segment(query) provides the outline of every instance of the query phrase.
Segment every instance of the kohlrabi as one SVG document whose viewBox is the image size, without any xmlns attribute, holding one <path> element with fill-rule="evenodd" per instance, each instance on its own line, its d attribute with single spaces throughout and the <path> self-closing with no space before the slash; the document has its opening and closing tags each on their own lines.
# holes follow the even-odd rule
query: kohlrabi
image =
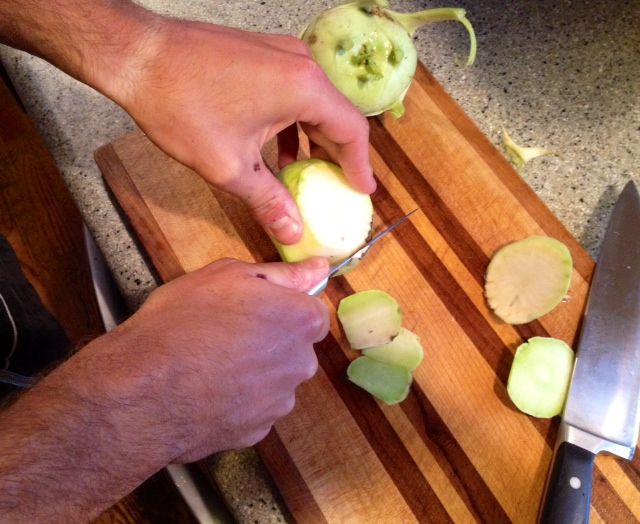
<svg viewBox="0 0 640 524">
<path fill-rule="evenodd" d="M 309 159 L 295 162 L 287 166 L 279 173 L 278 177 L 292 195 L 299 209 L 303 223 L 303 233 L 301 238 L 296 244 L 286 245 L 274 242 L 283 260 L 289 262 L 295 262 L 315 256 L 327 257 L 333 265 L 338 263 L 360 248 L 366 241 L 371 229 L 373 217 L 373 207 L 369 195 L 358 192 L 349 184 L 338 165 L 318 159 Z M 355 266 L 356 262 L 347 266 L 347 270 Z"/>
<path fill-rule="evenodd" d="M 476 52 L 476 40 L 473 28 L 466 16 L 465 10 L 460 8 L 437 8 L 415 13 L 398 13 L 387 8 L 387 0 L 360 0 L 326 10 L 314 18 L 300 36 L 308 45 L 314 58 L 335 86 L 366 116 L 376 115 L 388 110 L 396 117 L 400 117 L 404 112 L 403 100 L 413 79 L 417 63 L 417 53 L 412 38 L 415 31 L 426 23 L 450 20 L 457 21 L 464 25 L 470 35 L 470 49 L 466 65 L 472 65 Z"/>
</svg>

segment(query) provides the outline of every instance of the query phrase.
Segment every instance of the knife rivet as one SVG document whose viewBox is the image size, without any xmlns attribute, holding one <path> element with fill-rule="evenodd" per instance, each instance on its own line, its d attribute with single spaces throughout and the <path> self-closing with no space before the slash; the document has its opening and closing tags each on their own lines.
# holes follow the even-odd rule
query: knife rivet
<svg viewBox="0 0 640 524">
<path fill-rule="evenodd" d="M 581 482 L 579 478 L 574 476 L 569 479 L 569 483 L 572 488 L 576 490 L 580 489 L 581 485 Z"/>
</svg>

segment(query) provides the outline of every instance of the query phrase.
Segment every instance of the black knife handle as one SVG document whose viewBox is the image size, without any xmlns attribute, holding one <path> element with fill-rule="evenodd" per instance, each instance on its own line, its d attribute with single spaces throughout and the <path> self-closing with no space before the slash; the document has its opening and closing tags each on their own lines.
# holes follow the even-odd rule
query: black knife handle
<svg viewBox="0 0 640 524">
<path fill-rule="evenodd" d="M 595 454 L 568 442 L 562 442 L 556 450 L 550 475 L 548 479 L 539 519 L 540 524 L 574 524 L 589 523 L 593 468 Z"/>
</svg>

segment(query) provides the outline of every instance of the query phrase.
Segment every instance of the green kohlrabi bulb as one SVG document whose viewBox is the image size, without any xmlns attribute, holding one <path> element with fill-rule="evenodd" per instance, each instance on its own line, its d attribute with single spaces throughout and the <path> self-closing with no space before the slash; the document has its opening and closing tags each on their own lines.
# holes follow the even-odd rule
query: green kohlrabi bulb
<svg viewBox="0 0 640 524">
<path fill-rule="evenodd" d="M 476 48 L 475 35 L 463 9 L 449 8 L 432 9 L 412 14 L 398 13 L 385 8 L 389 4 L 383 0 L 361 0 L 332 8 L 316 16 L 302 33 L 302 38 L 308 45 L 314 58 L 323 69 L 336 88 L 344 94 L 365 116 L 372 116 L 388 110 L 397 118 L 404 113 L 403 100 L 414 76 L 417 63 L 417 54 L 411 37 L 419 27 L 430 22 L 449 20 L 460 21 L 467 29 L 472 40 L 467 66 L 474 62 Z"/>
</svg>

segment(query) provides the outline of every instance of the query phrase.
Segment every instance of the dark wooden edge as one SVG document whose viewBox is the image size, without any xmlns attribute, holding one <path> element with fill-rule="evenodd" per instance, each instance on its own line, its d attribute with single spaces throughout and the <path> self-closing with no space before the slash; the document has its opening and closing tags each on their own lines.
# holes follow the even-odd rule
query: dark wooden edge
<svg viewBox="0 0 640 524">
<path fill-rule="evenodd" d="M 112 144 L 108 144 L 99 148 L 94 154 L 95 160 L 106 182 L 115 195 L 128 219 L 130 220 L 137 235 L 163 281 L 167 282 L 184 274 L 185 272 L 166 237 L 160 229 L 152 214 L 114 149 Z"/>
</svg>

